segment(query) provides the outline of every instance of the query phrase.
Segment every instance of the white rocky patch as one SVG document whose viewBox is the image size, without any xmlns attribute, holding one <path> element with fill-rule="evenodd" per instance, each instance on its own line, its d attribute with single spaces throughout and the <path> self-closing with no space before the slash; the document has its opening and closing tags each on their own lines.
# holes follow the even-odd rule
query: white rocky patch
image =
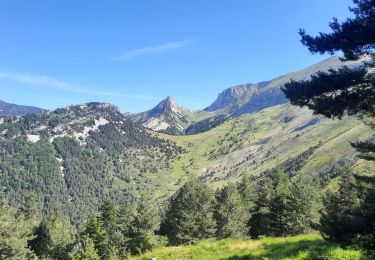
<svg viewBox="0 0 375 260">
<path fill-rule="evenodd" d="M 35 131 L 39 131 L 47 129 L 47 126 L 46 125 L 42 125 L 40 126 L 36 128 L 35 127 Z"/>
<path fill-rule="evenodd" d="M 4 118 L 0 118 L 0 124 L 4 123 Z"/>
<path fill-rule="evenodd" d="M 49 137 L 49 142 L 52 143 L 53 142 L 55 138 L 59 137 L 63 137 L 67 135 L 65 134 L 58 134 L 60 135 L 55 135 L 50 138 Z"/>
<path fill-rule="evenodd" d="M 151 118 L 144 124 L 142 124 L 146 127 L 152 129 L 156 131 L 162 130 L 166 130 L 170 125 L 167 123 L 162 121 L 157 118 Z"/>
<path fill-rule="evenodd" d="M 80 138 L 81 138 L 85 139 L 89 134 L 90 131 L 97 131 L 99 127 L 105 125 L 109 123 L 109 121 L 104 118 L 99 118 L 99 120 L 96 120 L 95 118 L 94 122 L 95 122 L 93 126 L 85 126 L 83 131 L 78 133 L 74 133 L 74 137 L 78 139 L 80 142 Z"/>
<path fill-rule="evenodd" d="M 59 167 L 60 169 L 61 177 L 63 177 L 64 179 L 65 174 L 63 173 L 64 169 L 64 167 L 60 165 Z"/>
<path fill-rule="evenodd" d="M 35 135 L 27 134 L 27 140 L 30 142 L 35 143 L 39 141 L 40 140 L 40 136 L 39 135 Z"/>
</svg>

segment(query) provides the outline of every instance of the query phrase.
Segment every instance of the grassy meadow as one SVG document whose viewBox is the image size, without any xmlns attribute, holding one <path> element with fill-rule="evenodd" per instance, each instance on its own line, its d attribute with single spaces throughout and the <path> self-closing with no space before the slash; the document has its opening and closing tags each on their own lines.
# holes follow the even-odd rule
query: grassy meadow
<svg viewBox="0 0 375 260">
<path fill-rule="evenodd" d="M 314 234 L 302 235 L 292 237 L 278 238 L 270 238 L 266 237 L 259 240 L 235 240 L 231 239 L 217 240 L 206 240 L 194 245 L 171 247 L 166 247 L 158 248 L 145 254 L 130 259 L 135 260 L 146 260 L 154 258 L 162 260 L 182 260 L 186 259 L 193 260 L 215 260 L 219 259 L 234 260 L 259 259 L 328 259 L 333 260 L 346 259 L 350 260 L 361 259 L 366 259 L 359 250 L 351 248 L 342 249 L 336 244 L 325 241 L 320 235 Z"/>
</svg>

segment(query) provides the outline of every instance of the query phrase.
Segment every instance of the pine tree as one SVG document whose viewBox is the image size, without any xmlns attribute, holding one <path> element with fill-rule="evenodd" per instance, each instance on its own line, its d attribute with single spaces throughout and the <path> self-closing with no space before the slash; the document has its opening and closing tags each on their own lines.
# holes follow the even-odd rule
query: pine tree
<svg viewBox="0 0 375 260">
<path fill-rule="evenodd" d="M 28 244 L 31 250 L 38 256 L 42 258 L 47 257 L 49 254 L 49 246 L 51 238 L 50 235 L 49 225 L 47 220 L 43 219 L 37 227 L 35 227 L 33 234 L 36 237 L 31 240 L 28 241 Z"/>
<path fill-rule="evenodd" d="M 157 209 L 153 200 L 150 195 L 143 194 L 140 198 L 137 204 L 137 209 L 135 215 L 130 223 L 129 230 L 129 248 L 132 254 L 141 253 L 150 250 L 156 245 L 156 241 L 155 232 L 158 228 L 160 222 L 159 213 Z"/>
<path fill-rule="evenodd" d="M 34 228 L 33 234 L 34 238 L 28 241 L 29 246 L 38 257 L 42 258 L 65 259 L 69 259 L 68 252 L 73 248 L 74 232 L 73 228 L 70 224 L 67 219 L 55 213 L 51 218 L 40 221 L 39 225 Z"/>
<path fill-rule="evenodd" d="M 228 238 L 226 237 L 239 238 L 244 237 L 248 233 L 246 223 L 249 219 L 245 205 L 239 193 L 235 184 L 229 184 L 219 191 L 216 196 L 216 203 L 215 208 L 214 215 L 217 225 L 217 236 L 221 238 Z"/>
<path fill-rule="evenodd" d="M 350 9 L 354 16 L 341 23 L 336 18 L 330 23 L 331 33 L 321 33 L 315 37 L 309 35 L 302 29 L 300 30 L 301 42 L 313 53 L 328 53 L 332 55 L 336 52 L 342 51 L 344 55 L 344 60 L 357 60 L 367 55 L 367 61 L 360 66 L 343 66 L 337 70 L 331 69 L 326 72 L 319 72 L 307 81 L 292 81 L 283 88 L 284 93 L 290 100 L 292 104 L 300 106 L 306 106 L 315 111 L 315 113 L 322 114 L 328 117 L 336 117 L 340 118 L 344 115 L 358 115 L 366 120 L 363 121 L 375 129 L 375 74 L 372 69 L 375 65 L 375 0 L 353 0 L 355 7 Z M 369 160 L 375 160 L 375 144 L 368 142 L 362 142 L 353 145 L 360 151 L 364 152 L 363 157 Z"/>
<path fill-rule="evenodd" d="M 248 222 L 251 218 L 251 213 L 254 211 L 255 203 L 257 199 L 257 193 L 255 189 L 255 185 L 254 183 L 246 173 L 242 178 L 238 185 L 238 190 L 240 194 L 246 210 L 247 212 L 247 220 Z"/>
<path fill-rule="evenodd" d="M 359 211 L 359 216 L 364 223 L 361 230 L 357 233 L 359 233 L 358 243 L 364 248 L 372 251 L 373 257 L 375 254 L 374 252 L 375 248 L 375 199 L 374 201 L 375 195 L 375 176 L 356 176 L 356 180 L 361 191 L 360 194 L 362 199 L 360 204 Z"/>
<path fill-rule="evenodd" d="M 325 239 L 346 244 L 350 243 L 357 234 L 361 225 L 361 218 L 358 218 L 356 212 L 359 205 L 359 199 L 356 186 L 355 179 L 350 169 L 347 167 L 342 169 L 337 192 L 329 192 L 324 201 L 324 208 L 321 215 L 320 222 L 320 231 Z"/>
<path fill-rule="evenodd" d="M 28 247 L 27 241 L 33 238 L 32 233 L 33 226 L 21 217 L 18 218 L 16 210 L 8 205 L 4 200 L 0 200 L 0 259 L 33 259 L 35 256 L 31 250 Z"/>
<path fill-rule="evenodd" d="M 319 219 L 319 212 L 322 206 L 320 192 L 318 183 L 314 182 L 309 176 L 301 175 L 297 175 L 291 184 L 291 196 L 289 202 L 288 209 L 289 215 L 288 219 L 290 231 L 290 234 L 297 235 L 295 234 L 307 233 L 311 232 L 318 225 Z"/>
<path fill-rule="evenodd" d="M 265 181 L 259 185 L 258 192 L 258 197 L 255 203 L 254 211 L 252 213 L 251 218 L 248 224 L 249 226 L 250 234 L 252 238 L 258 238 L 259 236 L 267 234 L 268 232 L 270 213 L 270 203 L 273 190 L 272 189 L 272 185 L 270 181 Z"/>
<path fill-rule="evenodd" d="M 273 189 L 269 203 L 269 209 L 270 213 L 268 219 L 268 229 L 267 234 L 273 236 L 285 236 L 290 234 L 290 228 L 289 217 L 290 213 L 288 207 L 290 202 L 290 198 L 291 192 L 288 178 L 287 174 L 283 171 L 281 167 L 277 167 L 272 178 L 272 183 Z"/>
<path fill-rule="evenodd" d="M 172 197 L 171 199 L 161 226 L 160 233 L 167 236 L 170 244 L 175 245 L 195 243 L 202 239 L 206 238 L 213 237 L 216 231 L 215 222 L 213 218 L 213 193 L 209 186 L 195 179 L 192 179 L 184 184 Z"/>
<path fill-rule="evenodd" d="M 124 220 L 120 213 L 120 208 L 111 201 L 109 200 L 105 200 L 99 209 L 100 213 L 100 218 L 102 225 L 103 223 L 103 228 L 107 234 L 108 238 L 108 247 L 110 248 L 114 247 L 115 248 L 122 248 L 122 247 L 126 248 L 125 242 L 126 238 L 124 237 L 124 233 L 121 232 L 121 226 L 128 226 L 130 222 L 122 221 Z"/>
<path fill-rule="evenodd" d="M 73 260 L 101 260 L 98 253 L 97 249 L 95 248 L 95 244 L 93 240 L 87 235 L 85 235 L 85 236 L 81 238 L 81 242 L 77 244 L 73 250 L 70 254 L 70 258 Z"/>
<path fill-rule="evenodd" d="M 83 235 L 87 235 L 93 243 L 96 251 L 101 258 L 105 258 L 108 257 L 109 252 L 110 248 L 108 244 L 108 235 L 104 228 L 99 214 L 94 214 L 90 219 L 86 225 L 85 231 L 84 231 Z"/>
</svg>

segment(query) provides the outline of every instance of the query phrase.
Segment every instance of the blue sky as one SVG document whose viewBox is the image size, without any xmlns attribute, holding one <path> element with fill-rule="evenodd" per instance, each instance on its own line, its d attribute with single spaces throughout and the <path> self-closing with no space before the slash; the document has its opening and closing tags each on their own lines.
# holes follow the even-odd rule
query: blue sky
<svg viewBox="0 0 375 260">
<path fill-rule="evenodd" d="M 207 0 L 132 0 L 122 1 L 66 0 L 62 1 L 32 0 L 1 0 L 0 8 L 0 99 L 9 102 L 52 109 L 70 104 L 77 104 L 92 101 L 110 102 L 119 106 L 122 111 L 136 112 L 149 109 L 168 95 L 173 96 L 177 102 L 191 109 L 200 109 L 209 105 L 221 91 L 231 86 L 243 83 L 255 83 L 306 67 L 328 56 L 312 55 L 299 43 L 298 28 L 305 28 L 307 32 L 314 34 L 320 31 L 328 31 L 328 23 L 334 16 L 343 19 L 350 15 L 348 7 L 352 2 L 347 0 Z"/>
</svg>

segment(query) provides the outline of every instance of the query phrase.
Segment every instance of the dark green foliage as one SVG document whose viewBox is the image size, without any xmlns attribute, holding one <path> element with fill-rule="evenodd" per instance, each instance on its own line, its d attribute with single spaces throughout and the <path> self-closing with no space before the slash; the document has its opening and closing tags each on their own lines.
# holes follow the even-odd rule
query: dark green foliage
<svg viewBox="0 0 375 260">
<path fill-rule="evenodd" d="M 27 241 L 33 238 L 32 233 L 32 221 L 27 221 L 21 216 L 17 216 L 17 212 L 4 201 L 0 201 L 0 259 L 27 259 L 29 256 L 31 259 L 34 255 L 32 251 L 28 247 Z"/>
<path fill-rule="evenodd" d="M 86 259 L 95 260 L 99 260 L 101 259 L 95 247 L 95 245 L 93 241 L 90 237 L 86 235 L 87 236 L 82 237 L 80 243 L 76 245 L 76 246 L 70 254 L 70 256 L 72 260 L 81 260 Z"/>
<path fill-rule="evenodd" d="M 371 0 L 353 0 L 356 6 L 350 10 L 355 14 L 355 18 L 349 18 L 341 24 L 336 18 L 330 24 L 332 33 L 320 33 L 320 35 L 315 37 L 306 34 L 304 30 L 300 30 L 301 41 L 313 53 L 328 53 L 333 54 L 338 51 L 343 51 L 346 60 L 358 60 L 364 55 L 368 55 L 367 61 L 360 66 L 344 66 L 336 70 L 332 68 L 326 72 L 319 72 L 307 81 L 292 81 L 283 88 L 285 94 L 292 104 L 300 106 L 307 106 L 316 113 L 322 114 L 328 117 L 341 117 L 346 114 L 373 118 L 375 114 L 375 75 L 372 69 L 375 65 L 374 59 L 375 55 L 375 1 Z M 373 159 L 374 147 L 364 143 L 360 143 L 356 146 L 372 156 L 364 155 L 367 159 Z M 373 120 L 363 120 L 374 128 L 375 125 Z"/>
<path fill-rule="evenodd" d="M 274 236 L 285 236 L 311 232 L 317 224 L 319 215 L 318 213 L 321 206 L 319 192 L 319 188 L 318 184 L 313 182 L 309 177 L 297 175 L 293 179 L 289 179 L 287 174 L 282 169 L 279 165 L 275 170 L 270 173 L 263 181 L 259 182 L 258 190 L 259 194 L 255 204 L 251 219 L 249 223 L 250 227 L 250 235 L 255 238 L 261 235 Z"/>
<path fill-rule="evenodd" d="M 319 210 L 322 208 L 321 201 L 320 191 L 318 183 L 313 181 L 311 177 L 303 175 L 297 175 L 291 182 L 291 194 L 289 200 L 288 212 L 289 212 L 288 222 L 291 223 L 289 232 L 293 235 L 298 234 L 308 233 L 312 232 L 317 225 L 319 221 Z"/>
<path fill-rule="evenodd" d="M 255 184 L 247 174 L 245 174 L 242 178 L 237 187 L 246 210 L 247 218 L 247 222 L 249 221 L 251 217 L 251 213 L 253 212 L 255 207 L 255 203 L 258 198 L 258 196 L 257 192 L 255 188 Z"/>
<path fill-rule="evenodd" d="M 321 215 L 320 222 L 320 231 L 325 239 L 346 244 L 347 244 L 353 240 L 361 227 L 362 223 L 356 212 L 359 205 L 359 197 L 357 191 L 354 177 L 349 168 L 343 168 L 342 170 L 340 179 L 338 184 L 339 186 L 338 191 L 334 193 L 329 192 L 324 200 L 324 208 Z"/>
<path fill-rule="evenodd" d="M 246 225 L 249 218 L 249 212 L 246 207 L 244 202 L 241 197 L 241 194 L 239 193 L 235 184 L 230 184 L 217 192 L 216 197 L 216 203 L 214 212 L 214 216 L 217 224 L 217 237 L 224 238 L 230 237 L 235 238 L 239 238 L 243 237 L 248 233 Z M 248 200 L 247 202 L 249 205 L 250 203 Z"/>
<path fill-rule="evenodd" d="M 33 196 L 34 209 L 43 217 L 49 217 L 56 210 L 69 218 L 72 223 L 77 224 L 96 211 L 103 198 L 108 198 L 118 204 L 133 200 L 143 191 L 151 186 L 165 185 L 153 176 L 164 172 L 168 169 L 170 161 L 184 151 L 173 142 L 164 140 L 150 134 L 139 126 L 128 120 L 114 107 L 107 104 L 93 103 L 82 106 L 72 106 L 47 113 L 31 114 L 15 119 L 7 118 L 0 126 L 0 187 L 7 187 L 2 191 L 8 199 L 10 204 L 20 209 L 27 208 L 28 197 Z M 86 137 L 75 138 L 76 132 L 81 133 L 85 127 L 92 127 L 101 120 L 107 123 L 89 132 Z M 40 136 L 40 140 L 34 143 L 27 140 L 29 134 Z"/>
<path fill-rule="evenodd" d="M 84 232 L 83 235 L 86 235 L 92 242 L 96 251 L 101 258 L 105 258 L 108 257 L 109 253 L 108 240 L 108 234 L 104 227 L 99 214 L 94 214 L 89 220 L 87 224 Z"/>
<path fill-rule="evenodd" d="M 169 203 L 169 206 L 166 212 L 165 217 L 162 223 L 160 232 L 168 237 L 170 244 L 174 245 L 195 243 L 200 240 L 205 238 L 212 237 L 216 232 L 215 223 L 213 216 L 213 193 L 209 186 L 195 179 L 192 179 L 184 184 L 172 197 Z"/>
<path fill-rule="evenodd" d="M 80 259 L 89 254 L 97 255 L 102 259 L 110 259 L 125 258 L 129 254 L 138 254 L 154 248 L 158 243 L 158 239 L 155 233 L 159 226 L 159 213 L 154 203 L 154 199 L 146 195 L 142 195 L 137 203 L 133 204 L 116 205 L 106 199 L 100 208 L 100 212 L 92 215 L 86 225 L 84 230 L 81 234 L 71 254 L 72 258 Z"/>
<path fill-rule="evenodd" d="M 65 259 L 69 259 L 69 253 L 73 246 L 74 238 L 74 230 L 68 221 L 68 220 L 61 216 L 54 214 L 54 216 L 49 219 L 44 219 L 34 228 L 33 233 L 34 238 L 28 241 L 29 248 L 40 258 Z"/>
<path fill-rule="evenodd" d="M 290 213 L 288 207 L 290 202 L 289 200 L 291 196 L 291 190 L 287 175 L 281 168 L 277 168 L 274 176 L 272 182 L 273 189 L 269 203 L 269 207 L 270 213 L 268 219 L 268 231 L 269 235 L 274 236 L 285 236 L 290 234 L 289 227 L 290 229 L 289 217 Z"/>
<path fill-rule="evenodd" d="M 157 239 L 155 235 L 155 231 L 159 228 L 160 219 L 158 210 L 155 205 L 154 199 L 149 195 L 143 194 L 137 204 L 136 213 L 133 218 L 129 225 L 129 231 L 128 235 L 129 239 L 128 243 L 130 252 L 134 254 L 144 252 L 153 249 L 157 244 Z"/>
<path fill-rule="evenodd" d="M 359 187 L 362 200 L 361 199 L 360 206 L 358 212 L 359 217 L 364 223 L 359 233 L 359 237 L 356 241 L 365 248 L 372 251 L 372 255 L 374 256 L 375 246 L 375 176 L 355 176 L 357 182 Z"/>
<path fill-rule="evenodd" d="M 265 182 L 260 185 L 257 190 L 258 194 L 258 198 L 255 203 L 254 211 L 252 213 L 251 218 L 249 222 L 250 232 L 251 237 L 257 238 L 261 235 L 267 234 L 268 232 L 270 213 L 270 204 L 273 188 L 270 182 Z"/>
</svg>

